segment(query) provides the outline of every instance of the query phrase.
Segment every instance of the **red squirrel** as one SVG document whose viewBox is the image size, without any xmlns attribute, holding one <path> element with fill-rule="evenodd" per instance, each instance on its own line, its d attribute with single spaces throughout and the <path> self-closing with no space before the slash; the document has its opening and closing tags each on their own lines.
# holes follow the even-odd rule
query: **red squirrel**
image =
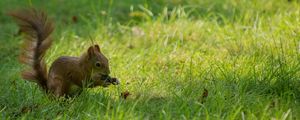
<svg viewBox="0 0 300 120">
<path fill-rule="evenodd" d="M 112 78 L 109 76 L 110 72 L 109 63 L 108 59 L 104 56 L 100 49 L 99 45 L 93 45 L 89 47 L 87 51 L 83 53 L 80 57 L 62 56 L 55 60 L 47 73 L 47 66 L 44 60 L 45 53 L 51 45 L 52 41 L 51 36 L 50 36 L 54 29 L 54 24 L 47 16 L 44 12 L 39 11 L 35 9 L 26 9 L 24 10 L 14 11 L 7 14 L 14 18 L 16 22 L 24 36 L 25 41 L 24 41 L 19 58 L 21 63 L 29 66 L 31 68 L 22 72 L 22 78 L 29 81 L 36 82 L 45 92 L 53 94 L 58 97 L 64 96 L 68 96 L 73 94 L 72 88 L 74 87 L 83 88 L 84 86 L 91 87 L 101 86 L 106 87 L 112 84 L 116 85 L 120 83 L 116 78 Z"/>
</svg>

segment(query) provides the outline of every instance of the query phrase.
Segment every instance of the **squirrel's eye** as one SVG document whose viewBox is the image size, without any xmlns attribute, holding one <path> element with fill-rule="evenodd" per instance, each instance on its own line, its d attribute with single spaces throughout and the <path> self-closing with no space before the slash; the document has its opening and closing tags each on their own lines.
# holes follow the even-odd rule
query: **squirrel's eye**
<svg viewBox="0 0 300 120">
<path fill-rule="evenodd" d="M 100 67 L 102 65 L 98 62 L 96 62 L 95 66 L 98 67 Z"/>
</svg>

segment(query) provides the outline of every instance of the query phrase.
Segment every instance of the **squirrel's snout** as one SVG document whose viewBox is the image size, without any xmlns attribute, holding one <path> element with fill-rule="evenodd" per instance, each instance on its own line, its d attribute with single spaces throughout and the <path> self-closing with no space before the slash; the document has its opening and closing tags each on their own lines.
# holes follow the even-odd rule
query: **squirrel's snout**
<svg viewBox="0 0 300 120">
<path fill-rule="evenodd" d="M 101 75 L 101 80 L 109 80 L 110 78 L 110 76 L 108 75 Z"/>
</svg>

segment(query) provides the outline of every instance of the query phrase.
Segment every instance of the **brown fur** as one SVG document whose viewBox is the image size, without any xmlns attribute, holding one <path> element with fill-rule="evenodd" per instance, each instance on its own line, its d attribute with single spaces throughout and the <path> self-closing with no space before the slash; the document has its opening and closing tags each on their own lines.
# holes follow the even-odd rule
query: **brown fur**
<svg viewBox="0 0 300 120">
<path fill-rule="evenodd" d="M 47 75 L 47 69 L 46 65 L 44 61 L 44 56 L 47 49 L 51 46 L 52 40 L 50 36 L 54 29 L 53 22 L 48 19 L 46 14 L 42 12 L 38 11 L 34 9 L 28 10 L 22 10 L 8 13 L 9 15 L 16 19 L 17 23 L 20 28 L 21 32 L 25 34 L 25 41 L 21 51 L 20 58 L 20 62 L 28 65 L 31 69 L 26 70 L 22 74 L 23 79 L 35 82 L 44 90 L 48 92 L 52 93 L 57 96 L 63 96 L 71 94 L 71 87 L 75 85 L 82 88 L 85 84 L 89 87 L 102 86 L 106 87 L 112 83 L 111 79 L 108 75 L 110 74 L 109 64 L 107 58 L 102 54 L 98 45 L 89 46 L 88 50 L 79 57 L 75 57 L 65 56 L 60 57 L 53 62 L 49 70 L 49 72 Z"/>
</svg>

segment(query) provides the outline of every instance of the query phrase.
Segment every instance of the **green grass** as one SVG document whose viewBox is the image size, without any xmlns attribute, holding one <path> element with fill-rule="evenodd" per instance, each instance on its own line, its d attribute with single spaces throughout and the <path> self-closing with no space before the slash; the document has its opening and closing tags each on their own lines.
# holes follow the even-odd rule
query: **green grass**
<svg viewBox="0 0 300 120">
<path fill-rule="evenodd" d="M 0 52 L 0 119 L 119 119 L 240 119 L 300 119 L 300 2 L 296 0 L 166 0 L 149 1 L 145 0 L 124 0 L 120 1 L 110 0 L 92 0 L 80 1 L 54 0 L 50 2 L 41 0 L 0 0 Z M 63 100 L 52 100 L 46 97 L 35 84 L 22 80 L 19 73 L 25 68 L 17 60 L 20 45 L 22 41 L 20 36 L 16 36 L 18 29 L 14 22 L 4 13 L 22 7 L 36 7 L 45 10 L 56 23 L 56 29 L 54 35 L 54 44 L 48 52 L 46 58 L 48 65 L 59 56 L 66 55 L 78 56 L 91 45 L 89 36 L 94 37 L 104 53 L 110 60 L 112 76 L 115 76 L 121 80 L 121 85 L 104 88 L 87 89 L 79 96 L 73 99 Z M 119 96 L 123 91 L 128 91 L 132 94 L 125 100 Z M 73 16 L 77 16 L 77 22 L 72 21 Z M 205 89 L 208 93 L 207 97 L 203 97 Z"/>
</svg>

